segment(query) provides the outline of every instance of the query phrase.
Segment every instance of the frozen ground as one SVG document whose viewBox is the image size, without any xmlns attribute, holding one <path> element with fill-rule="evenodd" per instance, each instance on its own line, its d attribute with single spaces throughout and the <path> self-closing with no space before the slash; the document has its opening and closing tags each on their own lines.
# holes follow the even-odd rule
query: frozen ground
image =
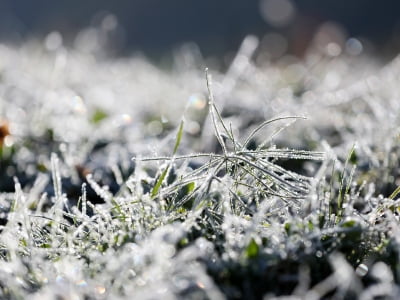
<svg viewBox="0 0 400 300">
<path fill-rule="evenodd" d="M 290 299 L 373 299 L 378 296 L 396 299 L 400 294 L 399 204 L 396 189 L 399 185 L 400 99 L 400 60 L 396 58 L 384 66 L 369 56 L 313 51 L 301 61 L 290 56 L 274 62 L 257 58 L 257 40 L 251 36 L 246 39 L 229 69 L 224 74 L 210 68 L 208 81 L 204 71 L 207 63 L 193 48 L 187 47 L 177 54 L 170 70 L 161 70 L 141 57 L 111 58 L 92 47 L 64 48 L 56 34 L 44 42 L 32 41 L 22 46 L 0 45 L 0 210 L 0 299 L 236 299 L 270 299 L 291 294 Z"/>
</svg>

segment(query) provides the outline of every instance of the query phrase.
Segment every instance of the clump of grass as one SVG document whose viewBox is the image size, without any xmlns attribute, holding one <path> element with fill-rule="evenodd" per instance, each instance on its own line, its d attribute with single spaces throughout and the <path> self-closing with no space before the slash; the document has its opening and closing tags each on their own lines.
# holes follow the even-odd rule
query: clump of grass
<svg viewBox="0 0 400 300">
<path fill-rule="evenodd" d="M 209 197 L 213 184 L 224 185 L 230 199 L 230 210 L 250 213 L 258 207 L 260 200 L 273 197 L 277 197 L 285 202 L 288 206 L 299 209 L 300 200 L 305 198 L 309 192 L 312 178 L 300 175 L 286 170 L 273 162 L 274 159 L 296 159 L 323 160 L 323 153 L 288 149 L 265 148 L 266 141 L 258 146 L 256 150 L 248 150 L 247 146 L 252 138 L 264 127 L 276 121 L 298 119 L 302 117 L 283 117 L 266 121 L 256 127 L 242 143 L 234 136 L 231 126 L 228 128 L 216 106 L 211 86 L 211 79 L 206 70 L 209 96 L 209 111 L 213 125 L 215 136 L 223 153 L 200 153 L 181 155 L 176 155 L 182 137 L 184 122 L 180 124 L 172 157 L 139 158 L 143 161 L 166 161 L 167 163 L 162 172 L 158 175 L 151 193 L 151 198 L 167 199 L 168 209 L 173 210 L 183 207 L 194 209 L 202 205 L 203 201 Z M 204 158 L 208 160 L 199 167 L 188 171 L 189 159 Z M 216 201 L 216 206 L 222 206 L 222 201 Z"/>
</svg>

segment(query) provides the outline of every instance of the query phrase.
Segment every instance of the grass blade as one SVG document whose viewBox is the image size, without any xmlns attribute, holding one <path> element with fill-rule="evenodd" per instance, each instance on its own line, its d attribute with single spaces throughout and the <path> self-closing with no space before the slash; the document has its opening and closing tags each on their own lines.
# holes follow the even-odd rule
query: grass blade
<svg viewBox="0 0 400 300">
<path fill-rule="evenodd" d="M 243 142 L 242 150 L 244 150 L 249 142 L 254 137 L 256 133 L 266 126 L 274 122 L 282 120 L 293 119 L 306 119 L 305 117 L 297 116 L 290 116 L 286 117 L 282 117 L 276 118 L 269 120 L 265 121 L 255 128 L 249 135 L 246 139 L 244 143 Z"/>
<path fill-rule="evenodd" d="M 394 200 L 394 199 L 400 192 L 400 186 L 398 186 L 388 198 L 392 200 Z"/>
<path fill-rule="evenodd" d="M 168 165 L 161 174 L 153 188 L 151 193 L 151 197 L 153 198 L 157 195 L 164 180 L 169 170 L 169 165 Z"/>
<path fill-rule="evenodd" d="M 178 131 L 176 137 L 176 139 L 173 151 L 173 155 L 175 155 L 177 151 L 180 144 L 182 138 L 183 132 L 184 121 L 182 120 L 180 123 Z"/>
</svg>

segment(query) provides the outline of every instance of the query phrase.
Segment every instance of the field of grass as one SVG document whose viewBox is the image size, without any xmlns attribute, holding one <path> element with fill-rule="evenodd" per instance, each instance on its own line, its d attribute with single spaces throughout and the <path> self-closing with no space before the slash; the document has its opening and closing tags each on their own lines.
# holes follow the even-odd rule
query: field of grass
<svg viewBox="0 0 400 300">
<path fill-rule="evenodd" d="M 400 57 L 384 64 L 367 55 L 344 54 L 335 56 L 313 50 L 302 60 L 287 56 L 275 62 L 257 58 L 257 40 L 248 36 L 227 71 L 206 70 L 207 62 L 194 50 L 186 46 L 177 52 L 170 70 L 161 70 L 139 56 L 112 58 L 94 49 L 67 49 L 61 46 L 49 47 L 36 40 L 21 46 L 0 45 L 0 299 L 397 299 L 400 295 L 400 205 L 397 195 L 400 191 Z"/>
</svg>

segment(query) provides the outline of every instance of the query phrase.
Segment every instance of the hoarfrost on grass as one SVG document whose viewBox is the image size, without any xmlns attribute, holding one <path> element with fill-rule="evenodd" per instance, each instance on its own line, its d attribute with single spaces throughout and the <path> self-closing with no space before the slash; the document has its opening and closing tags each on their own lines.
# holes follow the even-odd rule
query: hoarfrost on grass
<svg viewBox="0 0 400 300">
<path fill-rule="evenodd" d="M 208 71 L 214 78 L 204 76 L 202 59 L 195 47 L 186 47 L 176 58 L 174 69 L 162 71 L 141 57 L 110 58 L 94 51 L 103 31 L 116 25 L 111 17 L 100 30 L 84 33 L 94 38 L 87 42 L 79 36 L 77 49 L 66 49 L 58 32 L 49 33 L 42 46 L 33 41 L 20 47 L 0 45 L 1 182 L 0 207 L 0 297 L 8 299 L 32 298 L 37 299 L 61 297 L 74 299 L 187 298 L 272 298 L 287 296 L 314 299 L 325 297 L 371 299 L 376 296 L 398 297 L 399 293 L 397 268 L 399 257 L 398 223 L 399 147 L 398 89 L 399 57 L 383 66 L 362 55 L 356 56 L 362 46 L 358 40 L 349 40 L 346 45 L 348 54 L 339 55 L 333 44 L 322 52 L 310 53 L 303 61 L 288 56 L 274 63 L 255 64 L 253 57 L 259 44 L 255 36 L 246 38 L 227 72 Z"/>
</svg>

